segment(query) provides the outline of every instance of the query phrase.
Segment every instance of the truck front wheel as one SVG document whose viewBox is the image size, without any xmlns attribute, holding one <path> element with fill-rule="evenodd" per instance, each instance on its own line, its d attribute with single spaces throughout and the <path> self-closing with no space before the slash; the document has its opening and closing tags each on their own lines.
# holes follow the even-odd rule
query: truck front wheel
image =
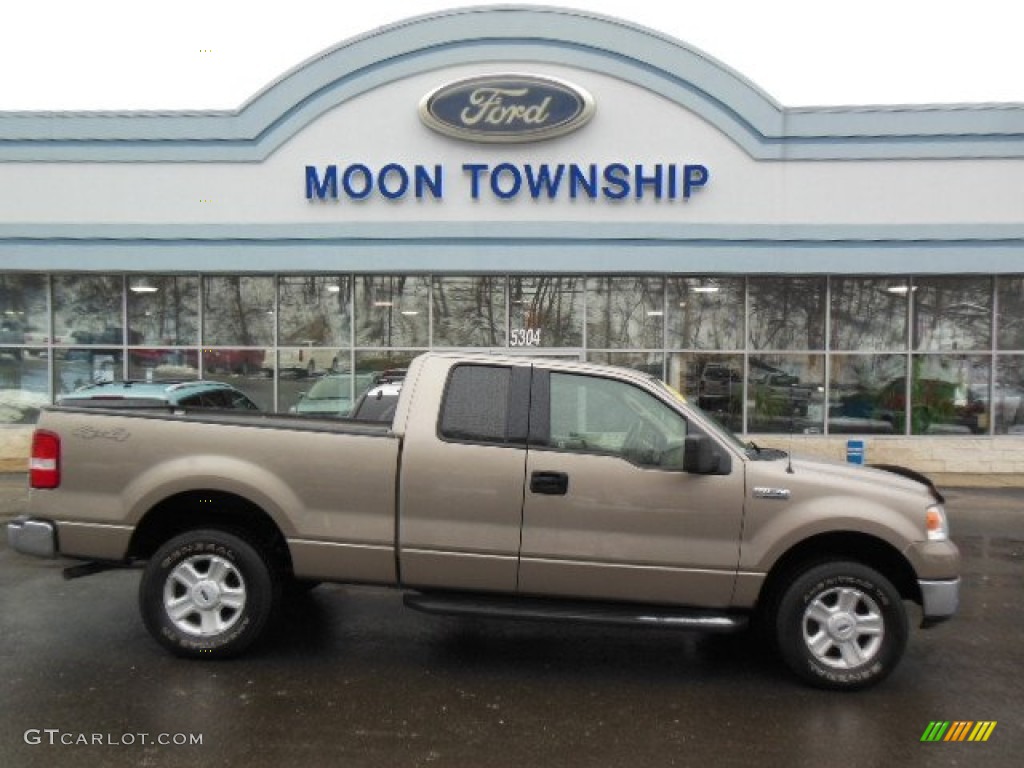
<svg viewBox="0 0 1024 768">
<path fill-rule="evenodd" d="M 184 533 L 170 540 L 155 553 L 144 569 L 139 592 L 140 608 L 145 625 L 153 637 L 176 655 L 196 658 L 225 658 L 242 652 L 263 633 L 275 609 L 280 589 L 275 573 L 262 553 L 245 539 L 221 530 L 201 529 Z"/>
<path fill-rule="evenodd" d="M 857 562 L 820 563 L 798 574 L 783 593 L 776 617 L 776 637 L 783 659 L 797 675 L 816 686 L 833 689 L 850 690 L 868 687 L 884 679 L 898 663 L 906 646 L 908 631 L 907 617 L 900 594 L 881 573 Z"/>
</svg>

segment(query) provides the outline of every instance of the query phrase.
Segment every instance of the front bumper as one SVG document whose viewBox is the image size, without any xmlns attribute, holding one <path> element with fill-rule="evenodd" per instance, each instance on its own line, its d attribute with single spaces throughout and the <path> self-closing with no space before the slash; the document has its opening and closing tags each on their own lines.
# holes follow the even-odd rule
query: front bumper
<svg viewBox="0 0 1024 768">
<path fill-rule="evenodd" d="M 959 603 L 960 578 L 949 580 L 918 580 L 922 598 L 923 620 L 922 625 L 926 626 L 943 621 L 951 617 L 957 610 Z"/>
<path fill-rule="evenodd" d="M 19 516 L 10 521 L 7 526 L 7 540 L 10 547 L 19 553 L 48 558 L 54 558 L 58 554 L 56 528 L 53 523 L 41 520 L 32 519 L 26 516 Z"/>
</svg>

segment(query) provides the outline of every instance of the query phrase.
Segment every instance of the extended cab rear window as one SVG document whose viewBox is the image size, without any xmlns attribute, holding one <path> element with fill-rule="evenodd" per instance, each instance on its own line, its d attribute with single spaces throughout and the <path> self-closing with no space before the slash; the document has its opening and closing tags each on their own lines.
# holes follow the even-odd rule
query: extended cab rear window
<svg viewBox="0 0 1024 768">
<path fill-rule="evenodd" d="M 470 365 L 459 365 L 452 369 L 445 394 L 440 423 L 440 434 L 444 439 L 505 444 L 509 438 L 508 419 L 510 394 L 512 389 L 512 369 L 507 367 Z"/>
</svg>

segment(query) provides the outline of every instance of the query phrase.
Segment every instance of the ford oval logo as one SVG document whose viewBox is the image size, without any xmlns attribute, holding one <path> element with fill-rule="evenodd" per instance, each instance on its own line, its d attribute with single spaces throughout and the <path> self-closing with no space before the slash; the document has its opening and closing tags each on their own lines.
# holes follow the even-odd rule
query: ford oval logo
<svg viewBox="0 0 1024 768">
<path fill-rule="evenodd" d="M 595 108 L 592 97 L 583 89 L 564 81 L 544 76 L 516 74 L 501 74 L 472 77 L 444 85 L 422 98 L 419 109 L 421 118 L 427 126 L 446 135 L 467 141 L 511 143 L 537 141 L 564 135 L 582 126 L 592 117 Z"/>
</svg>

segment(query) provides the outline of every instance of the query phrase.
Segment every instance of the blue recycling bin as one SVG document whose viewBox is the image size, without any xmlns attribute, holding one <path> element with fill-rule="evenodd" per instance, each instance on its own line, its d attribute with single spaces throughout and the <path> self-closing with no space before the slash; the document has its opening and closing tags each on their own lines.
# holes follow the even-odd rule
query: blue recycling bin
<svg viewBox="0 0 1024 768">
<path fill-rule="evenodd" d="M 862 440 L 854 440 L 852 439 L 847 441 L 847 463 L 862 465 L 865 463 L 865 442 Z"/>
</svg>

